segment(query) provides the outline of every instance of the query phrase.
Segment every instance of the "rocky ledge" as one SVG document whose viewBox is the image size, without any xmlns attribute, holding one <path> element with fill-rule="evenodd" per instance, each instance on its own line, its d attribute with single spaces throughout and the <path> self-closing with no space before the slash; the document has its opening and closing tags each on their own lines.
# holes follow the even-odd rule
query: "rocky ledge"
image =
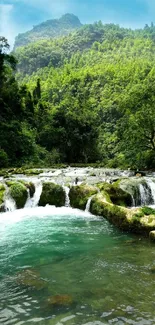
<svg viewBox="0 0 155 325">
<path fill-rule="evenodd" d="M 68 192 L 65 191 L 65 186 L 48 181 L 49 182 L 41 180 L 41 184 L 42 190 L 38 198 L 37 205 L 41 206 L 52 205 L 59 207 L 64 206 L 66 201 L 66 194 L 70 202 L 70 206 L 73 208 L 78 208 L 85 211 L 89 200 L 89 210 L 92 214 L 103 217 L 111 223 L 122 230 L 137 233 L 149 237 L 151 241 L 155 241 L 155 209 L 142 204 L 142 207 L 133 207 L 133 197 L 130 184 L 127 185 L 129 191 L 127 191 L 124 184 L 125 180 L 118 180 L 112 184 L 104 182 L 91 185 L 84 183 L 77 185 L 68 184 Z M 34 197 L 36 190 L 36 184 L 31 181 L 6 179 L 6 180 L 0 183 L 0 211 L 2 212 L 7 210 L 5 205 L 6 197 L 14 201 L 15 205 L 15 208 L 19 209 L 25 207 L 28 200 Z M 146 186 L 146 192 L 149 196 L 150 191 Z"/>
</svg>

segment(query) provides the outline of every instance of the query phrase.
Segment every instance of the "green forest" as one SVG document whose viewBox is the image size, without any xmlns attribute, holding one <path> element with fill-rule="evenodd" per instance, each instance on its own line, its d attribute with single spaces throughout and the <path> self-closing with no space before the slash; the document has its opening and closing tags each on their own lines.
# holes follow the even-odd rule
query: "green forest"
<svg viewBox="0 0 155 325">
<path fill-rule="evenodd" d="M 0 37 L 0 167 L 29 166 L 49 167 L 55 164 L 100 164 L 107 167 L 118 168 L 154 169 L 155 165 L 155 27 L 152 22 L 151 26 L 146 25 L 143 29 L 133 30 L 119 27 L 119 25 L 109 24 L 104 25 L 100 21 L 90 25 L 84 25 L 72 31 L 67 35 L 52 38 L 45 34 L 42 40 L 38 30 L 38 38 L 24 46 L 15 47 L 12 53 L 8 52 L 9 48 L 7 41 L 4 37 Z"/>
</svg>

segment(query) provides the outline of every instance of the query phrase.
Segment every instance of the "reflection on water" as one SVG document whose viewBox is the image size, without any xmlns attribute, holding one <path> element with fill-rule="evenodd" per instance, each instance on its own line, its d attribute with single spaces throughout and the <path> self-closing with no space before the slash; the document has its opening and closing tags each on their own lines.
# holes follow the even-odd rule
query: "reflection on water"
<svg viewBox="0 0 155 325">
<path fill-rule="evenodd" d="M 0 223 L 0 325 L 30 325 L 34 324 L 47 325 L 76 324 L 74 325 L 131 324 L 147 325 L 155 323 L 155 252 L 154 245 L 138 237 L 121 233 L 104 220 L 79 211 L 68 208 L 45 207 L 20 210 L 10 213 L 1 214 Z"/>
</svg>

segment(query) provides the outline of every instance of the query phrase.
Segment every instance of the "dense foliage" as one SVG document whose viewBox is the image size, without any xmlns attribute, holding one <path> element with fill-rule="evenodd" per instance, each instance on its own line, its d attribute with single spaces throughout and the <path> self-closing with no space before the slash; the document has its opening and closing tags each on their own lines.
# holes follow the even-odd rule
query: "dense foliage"
<svg viewBox="0 0 155 325">
<path fill-rule="evenodd" d="M 82 163 L 99 162 L 110 167 L 155 168 L 155 49 L 155 28 L 153 24 L 142 29 L 134 31 L 129 29 L 125 29 L 113 24 L 104 25 L 100 22 L 92 25 L 86 25 L 67 36 L 59 39 L 38 41 L 16 50 L 15 55 L 18 60 L 18 71 L 16 75 L 20 85 L 20 89 L 14 79 L 14 82 L 18 88 L 20 107 L 12 102 L 11 115 L 16 110 L 16 118 L 12 117 L 13 123 L 18 122 L 25 140 L 17 142 L 17 147 L 23 148 L 23 153 L 19 158 L 20 162 L 46 165 L 63 162 L 70 163 Z M 9 162 L 14 164 L 17 158 L 16 152 L 12 154 L 4 143 L 1 147 L 9 158 Z M 5 74 L 10 72 L 5 62 Z M 17 141 L 19 136 L 16 128 Z M 30 139 L 29 147 L 26 141 Z M 4 79 L 4 90 L 6 88 Z M 8 126 L 10 127 L 10 120 Z"/>
</svg>

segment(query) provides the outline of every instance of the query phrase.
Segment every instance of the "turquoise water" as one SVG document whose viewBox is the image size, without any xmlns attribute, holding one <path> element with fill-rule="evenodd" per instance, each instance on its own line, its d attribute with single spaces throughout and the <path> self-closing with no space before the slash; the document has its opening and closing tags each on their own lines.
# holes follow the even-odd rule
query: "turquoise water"
<svg viewBox="0 0 155 325">
<path fill-rule="evenodd" d="M 155 246 L 146 240 L 119 232 L 105 220 L 79 211 L 66 208 L 57 209 L 52 207 L 19 210 L 11 213 L 1 214 L 0 219 L 0 325 L 30 325 L 35 324 L 44 325 L 60 325 L 64 324 L 87 325 L 117 324 L 121 325 L 128 324 L 134 324 L 144 325 L 155 324 Z"/>
</svg>

